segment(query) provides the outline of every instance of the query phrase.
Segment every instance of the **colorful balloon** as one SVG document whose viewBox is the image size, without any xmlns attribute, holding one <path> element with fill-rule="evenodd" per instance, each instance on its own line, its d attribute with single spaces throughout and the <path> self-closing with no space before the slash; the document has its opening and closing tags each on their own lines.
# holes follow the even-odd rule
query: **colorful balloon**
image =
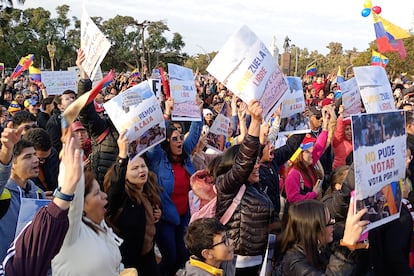
<svg viewBox="0 0 414 276">
<path fill-rule="evenodd" d="M 362 16 L 365 17 L 369 16 L 371 12 L 371 9 L 369 8 L 364 8 L 361 13 Z"/>
<path fill-rule="evenodd" d="M 364 9 L 365 8 L 367 8 L 371 9 L 372 7 L 372 1 L 370 0 L 365 0 L 363 4 Z"/>
<path fill-rule="evenodd" d="M 380 14 L 382 10 L 381 7 L 377 6 L 373 6 L 375 7 L 372 7 L 372 11 L 376 14 Z"/>
</svg>

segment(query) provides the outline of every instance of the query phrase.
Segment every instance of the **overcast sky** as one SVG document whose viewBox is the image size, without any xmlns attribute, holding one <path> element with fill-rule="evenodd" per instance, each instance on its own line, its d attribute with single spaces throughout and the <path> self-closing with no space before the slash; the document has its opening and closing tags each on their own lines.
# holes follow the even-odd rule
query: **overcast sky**
<svg viewBox="0 0 414 276">
<path fill-rule="evenodd" d="M 71 8 L 70 15 L 80 18 L 83 2 L 90 16 L 100 16 L 105 19 L 112 18 L 117 15 L 132 16 L 140 22 L 144 20 L 156 21 L 165 20 L 171 31 L 181 33 L 186 44 L 184 51 L 190 54 L 218 51 L 232 33 L 239 29 L 242 25 L 246 25 L 255 32 L 265 44 L 270 45 L 274 36 L 276 36 L 278 46 L 282 51 L 284 38 L 288 36 L 292 43 L 299 47 L 317 51 L 324 54 L 328 52 L 326 46 L 331 42 L 341 42 L 345 51 L 354 47 L 360 51 L 367 50 L 369 42 L 375 39 L 375 35 L 371 17 L 361 17 L 364 0 L 255 0 L 251 1 L 243 0 L 158 0 L 154 1 L 130 0 L 91 0 L 87 1 L 77 0 L 26 0 L 23 9 L 41 6 L 45 9 L 50 10 L 55 17 L 55 7 L 66 3 Z M 414 0 L 372 0 L 373 6 L 380 6 L 382 10 L 381 16 L 405 29 L 409 29 L 413 20 Z"/>
</svg>

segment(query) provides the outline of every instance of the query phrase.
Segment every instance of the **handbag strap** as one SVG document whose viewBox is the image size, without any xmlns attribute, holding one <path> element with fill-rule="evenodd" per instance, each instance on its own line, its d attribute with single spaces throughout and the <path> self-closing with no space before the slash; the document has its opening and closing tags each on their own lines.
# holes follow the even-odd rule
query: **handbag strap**
<svg viewBox="0 0 414 276">
<path fill-rule="evenodd" d="M 234 197 L 231 204 L 228 208 L 224 214 L 221 218 L 220 221 L 223 225 L 227 224 L 237 207 L 240 203 L 246 189 L 246 185 L 244 183 L 240 188 L 235 198 Z"/>
</svg>

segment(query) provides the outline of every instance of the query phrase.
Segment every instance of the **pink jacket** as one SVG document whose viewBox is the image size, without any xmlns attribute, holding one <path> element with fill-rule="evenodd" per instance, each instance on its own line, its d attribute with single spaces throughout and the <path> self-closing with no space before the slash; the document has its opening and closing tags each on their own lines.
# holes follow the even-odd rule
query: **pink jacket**
<svg viewBox="0 0 414 276">
<path fill-rule="evenodd" d="M 287 199 L 289 203 L 293 203 L 299 201 L 309 199 L 314 199 L 317 197 L 317 193 L 311 191 L 314 185 L 316 182 L 316 176 L 313 176 L 312 182 L 303 177 L 302 178 L 303 183 L 306 190 L 310 190 L 310 192 L 304 193 L 306 194 L 301 194 L 301 175 L 300 171 L 293 167 L 289 172 L 286 178 L 285 183 L 285 187 L 286 191 Z M 325 147 L 327 142 L 328 132 L 325 130 L 323 130 L 318 137 L 314 146 L 312 154 L 313 161 L 313 165 L 315 165 L 325 151 Z"/>
<path fill-rule="evenodd" d="M 333 170 L 337 168 L 346 164 L 346 157 L 351 153 L 353 149 L 353 145 L 352 140 L 350 141 L 345 138 L 345 125 L 343 121 L 343 117 L 342 115 L 338 117 L 337 122 L 336 129 L 332 140 L 332 144 L 334 156 L 334 159 L 332 167 Z"/>
</svg>

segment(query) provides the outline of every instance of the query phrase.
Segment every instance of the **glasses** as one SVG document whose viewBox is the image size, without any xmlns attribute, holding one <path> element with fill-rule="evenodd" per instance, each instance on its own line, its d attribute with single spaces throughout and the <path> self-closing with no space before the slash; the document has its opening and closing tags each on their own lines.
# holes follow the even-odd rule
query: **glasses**
<svg viewBox="0 0 414 276">
<path fill-rule="evenodd" d="M 326 227 L 333 226 L 337 223 L 336 222 L 335 218 L 330 218 L 329 222 L 326 224 Z"/>
<path fill-rule="evenodd" d="M 184 135 L 182 134 L 178 136 L 171 137 L 171 141 L 176 142 L 180 139 L 180 141 L 183 141 L 184 139 Z"/>
<path fill-rule="evenodd" d="M 315 115 L 315 117 L 318 121 L 319 120 L 323 117 L 322 116 L 318 114 L 319 115 Z"/>
<path fill-rule="evenodd" d="M 229 245 L 230 247 L 230 238 L 228 233 L 226 232 L 224 236 L 222 241 L 218 243 L 212 245 L 209 249 L 212 249 L 217 246 L 221 244 L 223 244 L 228 247 Z"/>
</svg>

